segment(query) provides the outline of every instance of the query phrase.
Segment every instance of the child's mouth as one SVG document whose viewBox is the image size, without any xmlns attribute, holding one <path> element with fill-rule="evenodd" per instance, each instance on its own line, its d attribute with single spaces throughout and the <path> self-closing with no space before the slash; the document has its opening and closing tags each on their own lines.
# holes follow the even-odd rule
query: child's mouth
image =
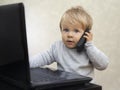
<svg viewBox="0 0 120 90">
<path fill-rule="evenodd" d="M 73 45 L 74 42 L 70 40 L 67 40 L 67 44 L 69 45 Z"/>
</svg>

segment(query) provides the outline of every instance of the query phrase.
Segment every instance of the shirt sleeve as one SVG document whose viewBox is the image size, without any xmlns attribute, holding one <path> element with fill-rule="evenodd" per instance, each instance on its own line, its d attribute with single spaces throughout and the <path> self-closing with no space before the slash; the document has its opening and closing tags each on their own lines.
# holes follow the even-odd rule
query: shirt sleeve
<svg viewBox="0 0 120 90">
<path fill-rule="evenodd" d="M 99 70 L 103 70 L 107 68 L 109 61 L 107 56 L 97 48 L 94 46 L 92 42 L 87 42 L 86 41 L 85 46 L 86 51 L 91 63 L 92 63 L 95 68 Z"/>
<path fill-rule="evenodd" d="M 41 66 L 48 65 L 55 61 L 54 56 L 54 49 L 55 51 L 54 45 L 51 45 L 50 49 L 43 52 L 37 54 L 31 57 L 30 58 L 29 60 L 30 68 L 40 67 Z"/>
</svg>

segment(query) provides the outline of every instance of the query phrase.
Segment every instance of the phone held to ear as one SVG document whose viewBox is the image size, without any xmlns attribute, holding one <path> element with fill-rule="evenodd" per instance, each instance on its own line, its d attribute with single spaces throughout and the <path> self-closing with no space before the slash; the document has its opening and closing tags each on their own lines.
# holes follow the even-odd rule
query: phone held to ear
<svg viewBox="0 0 120 90">
<path fill-rule="evenodd" d="M 76 46 L 77 52 L 81 52 L 84 48 L 84 44 L 86 43 L 86 38 L 82 37 L 85 35 L 85 32 L 89 32 L 89 31 L 88 27 L 84 32 Z"/>
</svg>

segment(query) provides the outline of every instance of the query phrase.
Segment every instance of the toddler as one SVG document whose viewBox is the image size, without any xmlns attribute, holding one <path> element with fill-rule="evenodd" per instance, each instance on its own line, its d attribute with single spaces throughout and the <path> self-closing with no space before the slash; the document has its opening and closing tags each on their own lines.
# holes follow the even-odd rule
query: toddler
<svg viewBox="0 0 120 90">
<path fill-rule="evenodd" d="M 108 64 L 108 57 L 102 52 L 92 43 L 93 37 L 93 35 L 91 31 L 92 25 L 92 19 L 90 15 L 80 6 L 76 6 L 78 7 L 73 7 L 67 10 L 63 15 L 60 22 L 60 28 L 61 32 L 62 40 L 57 41 L 53 44 L 52 44 L 50 48 L 44 52 L 39 53 L 31 58 L 30 59 L 30 66 L 31 68 L 38 67 L 51 64 L 51 63 L 56 62 L 57 62 L 57 66 L 58 70 L 61 70 L 69 72 L 76 73 L 81 75 L 88 76 L 94 78 L 94 68 L 98 69 L 99 70 L 103 70 L 107 68 Z M 84 32 L 86 34 L 82 37 L 86 38 L 86 42 L 84 45 L 84 49 L 79 52 L 77 52 L 76 46 Z M 87 29 L 89 29 L 89 32 L 85 32 L 86 28 Z"/>
</svg>

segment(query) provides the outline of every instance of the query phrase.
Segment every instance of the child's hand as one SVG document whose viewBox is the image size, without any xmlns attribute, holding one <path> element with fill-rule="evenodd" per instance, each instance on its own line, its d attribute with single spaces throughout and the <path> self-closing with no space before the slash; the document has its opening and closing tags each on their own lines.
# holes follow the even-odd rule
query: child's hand
<svg viewBox="0 0 120 90">
<path fill-rule="evenodd" d="M 84 38 L 85 37 L 87 42 L 92 41 L 93 37 L 93 33 L 91 32 L 85 32 Z"/>
</svg>

